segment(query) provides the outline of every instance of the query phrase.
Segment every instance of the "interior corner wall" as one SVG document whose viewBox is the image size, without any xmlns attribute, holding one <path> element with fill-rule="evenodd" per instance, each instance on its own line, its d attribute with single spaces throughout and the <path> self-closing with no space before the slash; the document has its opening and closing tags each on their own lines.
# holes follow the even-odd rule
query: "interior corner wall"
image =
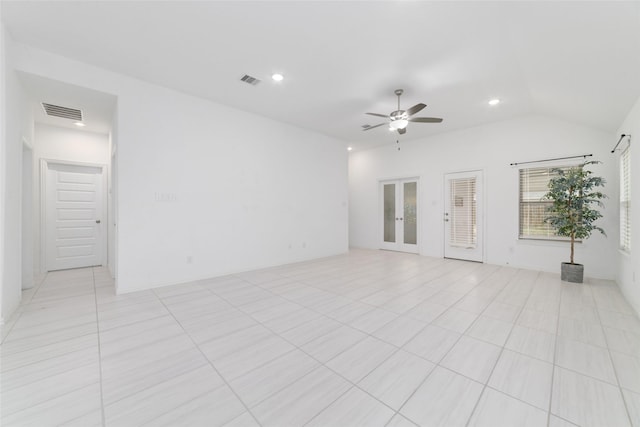
<svg viewBox="0 0 640 427">
<path fill-rule="evenodd" d="M 5 193 L 6 147 L 6 109 L 7 105 L 6 92 L 6 33 L 3 22 L 0 19 L 0 236 L 4 236 L 6 225 L 4 218 L 5 204 Z M 8 315 L 3 309 L 5 288 L 4 277 L 4 239 L 0 237 L 0 324 L 3 324 Z"/>
<path fill-rule="evenodd" d="M 559 273 L 561 262 L 568 261 L 569 249 L 565 242 L 518 240 L 518 169 L 509 163 L 587 154 L 604 163 L 591 169 L 608 181 L 604 191 L 609 195 L 600 224 L 611 237 L 606 238 L 598 233 L 577 246 L 577 261 L 585 265 L 585 275 L 596 278 L 615 279 L 617 262 L 616 235 L 619 226 L 617 201 L 618 187 L 617 165 L 610 152 L 613 135 L 571 123 L 543 116 L 531 115 L 478 127 L 449 132 L 410 142 L 400 142 L 401 150 L 397 151 L 395 144 L 375 149 L 351 153 L 349 159 L 350 227 L 350 243 L 352 247 L 380 248 L 379 180 L 419 176 L 420 254 L 429 256 L 444 257 L 444 202 L 443 198 L 444 175 L 451 172 L 484 170 L 484 262 Z"/>
<path fill-rule="evenodd" d="M 22 279 L 22 193 L 21 195 L 23 142 L 33 143 L 33 117 L 29 109 L 26 94 L 13 67 L 15 47 L 3 25 L 1 31 L 3 83 L 2 136 L 2 168 L 0 172 L 2 176 L 2 214 L 0 221 L 2 248 L 0 254 L 2 261 L 1 278 L 2 282 L 0 312 L 0 319 L 7 320 L 17 307 L 21 299 Z"/>
<path fill-rule="evenodd" d="M 117 97 L 117 191 L 118 221 L 117 288 L 120 293 L 339 254 L 348 250 L 348 227 L 347 154 L 344 142 L 316 133 L 154 85 L 23 45 L 16 66 L 22 71 L 112 94 Z"/>
<path fill-rule="evenodd" d="M 640 188 L 638 176 L 640 176 L 640 147 L 638 143 L 640 139 L 640 97 L 620 127 L 616 136 L 623 134 L 631 136 L 631 193 L 631 252 L 620 251 L 618 274 L 616 280 L 621 290 L 640 317 L 640 197 Z M 619 148 L 625 147 L 627 141 L 623 141 Z M 614 158 L 619 162 L 619 150 Z M 615 240 L 619 243 L 619 238 Z M 615 235 L 620 234 L 616 231 Z"/>
<path fill-rule="evenodd" d="M 117 134 L 117 122 L 115 116 L 112 125 L 112 129 L 109 135 L 109 153 L 110 157 L 108 167 L 108 242 L 108 268 L 113 278 L 117 280 L 117 246 L 118 242 L 117 235 L 118 212 L 117 199 L 118 190 L 117 181 L 117 142 L 116 138 Z"/>
<path fill-rule="evenodd" d="M 34 134 L 34 169 L 35 196 L 33 200 L 34 210 L 34 234 L 33 239 L 35 251 L 34 257 L 36 276 L 46 273 L 42 260 L 43 250 L 41 242 L 41 237 L 44 230 L 41 230 L 41 192 L 40 165 L 42 160 L 99 164 L 108 165 L 110 159 L 109 152 L 109 135 L 36 123 Z"/>
</svg>

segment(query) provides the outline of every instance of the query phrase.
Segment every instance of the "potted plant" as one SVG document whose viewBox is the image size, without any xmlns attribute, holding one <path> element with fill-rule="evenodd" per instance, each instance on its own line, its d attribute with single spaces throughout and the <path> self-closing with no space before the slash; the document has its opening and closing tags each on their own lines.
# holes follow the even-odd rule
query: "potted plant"
<svg viewBox="0 0 640 427">
<path fill-rule="evenodd" d="M 544 221 L 550 224 L 558 236 L 569 237 L 570 241 L 570 263 L 561 263 L 561 280 L 577 283 L 583 283 L 584 265 L 574 263 L 574 246 L 576 239 L 587 239 L 595 229 L 606 236 L 603 229 L 595 225 L 595 221 L 603 216 L 594 206 L 603 207 L 601 200 L 607 196 L 596 189 L 605 185 L 604 178 L 593 176 L 590 170 L 584 169 L 587 165 L 601 163 L 597 161 L 589 161 L 568 169 L 555 168 L 551 170 L 557 175 L 549 181 L 549 190 L 542 199 L 552 200 L 552 204 L 547 210 L 549 216 Z"/>
</svg>

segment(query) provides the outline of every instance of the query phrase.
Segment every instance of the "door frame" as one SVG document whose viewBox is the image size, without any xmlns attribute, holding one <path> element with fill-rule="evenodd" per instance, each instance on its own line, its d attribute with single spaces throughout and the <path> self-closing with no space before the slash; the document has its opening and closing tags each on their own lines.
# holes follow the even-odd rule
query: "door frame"
<svg viewBox="0 0 640 427">
<path fill-rule="evenodd" d="M 103 224 L 108 225 L 108 201 L 107 197 L 108 189 L 108 170 L 107 165 L 103 164 L 50 159 L 41 159 L 40 162 L 40 256 L 40 271 L 44 274 L 48 273 L 47 266 L 47 243 L 46 239 L 47 235 L 47 205 L 46 201 L 47 191 L 47 172 L 50 165 L 76 166 L 100 168 L 102 177 L 102 218 L 106 218 Z M 102 233 L 102 247 L 101 262 L 102 266 L 107 266 L 108 258 L 108 232 Z"/>
<path fill-rule="evenodd" d="M 380 178 L 377 183 L 378 187 L 378 196 L 377 209 L 378 213 L 377 228 L 377 244 L 380 249 L 410 253 L 420 254 L 422 221 L 421 217 L 422 209 L 422 198 L 420 193 L 421 189 L 420 181 L 420 177 L 418 174 L 399 177 Z M 384 183 L 392 183 L 401 184 L 406 181 L 411 182 L 416 181 L 416 206 L 417 210 L 416 221 L 416 239 L 415 250 L 407 251 L 404 243 L 396 241 L 393 249 L 391 243 L 385 248 L 384 235 Z"/>
<path fill-rule="evenodd" d="M 483 168 L 471 169 L 453 171 L 448 171 L 443 174 L 442 188 L 443 192 L 442 194 L 443 208 L 442 214 L 443 226 L 442 230 L 443 234 L 443 258 L 447 258 L 447 224 L 446 220 L 447 196 L 447 176 L 457 174 L 478 174 L 480 178 L 480 184 L 475 187 L 480 196 L 479 201 L 476 206 L 476 215 L 480 217 L 477 218 L 476 227 L 478 239 L 478 246 L 480 250 L 480 255 L 479 259 L 469 259 L 454 257 L 448 257 L 451 259 L 458 259 L 468 261 L 484 263 L 486 258 L 485 222 L 485 209 L 486 191 L 485 174 Z"/>
</svg>

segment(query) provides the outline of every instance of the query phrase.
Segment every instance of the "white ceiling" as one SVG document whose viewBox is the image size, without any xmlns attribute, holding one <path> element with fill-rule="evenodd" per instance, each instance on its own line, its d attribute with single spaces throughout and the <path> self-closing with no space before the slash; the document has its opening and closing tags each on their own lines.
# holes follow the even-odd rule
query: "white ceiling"
<svg viewBox="0 0 640 427">
<path fill-rule="evenodd" d="M 3 21 L 15 40 L 88 63 L 342 139 L 358 149 L 395 142 L 395 135 L 382 127 L 363 133 L 361 125 L 380 123 L 364 112 L 388 113 L 395 109 L 394 88 L 404 88 L 403 108 L 422 102 L 428 105 L 419 115 L 445 118 L 442 124 L 409 124 L 405 140 L 532 113 L 551 115 L 613 133 L 640 94 L 640 1 L 541 2 L 299 1 L 276 2 L 270 1 L 196 1 L 15 2 L 3 0 L 2 5 Z M 246 73 L 264 80 L 254 87 L 238 80 Z M 269 79 L 273 71 L 285 74 L 286 80 L 278 84 Z M 487 100 L 495 96 L 504 100 L 498 107 L 488 107 Z"/>
</svg>

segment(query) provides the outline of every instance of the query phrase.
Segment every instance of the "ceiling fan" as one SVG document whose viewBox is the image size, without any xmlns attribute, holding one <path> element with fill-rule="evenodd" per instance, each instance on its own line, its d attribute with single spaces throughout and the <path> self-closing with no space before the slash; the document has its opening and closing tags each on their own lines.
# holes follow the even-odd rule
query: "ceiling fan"
<svg viewBox="0 0 640 427">
<path fill-rule="evenodd" d="M 389 120 L 388 124 L 390 130 L 395 130 L 400 134 L 406 134 L 406 128 L 409 122 L 428 123 L 439 123 L 443 121 L 443 118 L 423 117 L 413 117 L 413 115 L 417 113 L 427 106 L 425 105 L 427 104 L 419 103 L 406 110 L 400 110 L 400 97 L 403 93 L 403 89 L 396 89 L 394 93 L 398 96 L 398 106 L 397 110 L 392 112 L 388 115 L 373 113 L 365 113 L 374 116 L 388 118 Z M 362 130 L 366 131 L 387 124 L 387 122 L 371 126 L 367 126 Z"/>
</svg>

